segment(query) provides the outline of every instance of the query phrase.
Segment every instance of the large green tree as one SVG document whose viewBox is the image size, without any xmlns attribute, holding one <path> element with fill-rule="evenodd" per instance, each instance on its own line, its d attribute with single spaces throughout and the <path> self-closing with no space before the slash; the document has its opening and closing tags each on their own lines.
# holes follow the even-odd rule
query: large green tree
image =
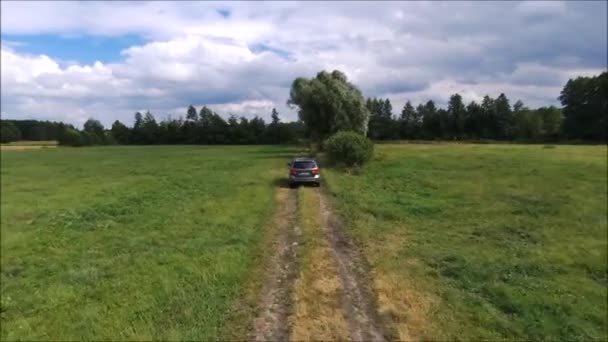
<svg viewBox="0 0 608 342">
<path fill-rule="evenodd" d="M 297 106 L 299 118 L 306 126 L 311 134 L 311 138 L 317 142 L 340 130 L 350 130 L 365 135 L 367 131 L 369 118 L 369 112 L 365 104 L 365 100 L 358 88 L 348 81 L 344 73 L 336 70 L 330 73 L 321 70 L 313 79 L 298 78 L 291 84 L 290 97 L 286 104 L 293 106 Z"/>
<path fill-rule="evenodd" d="M 564 131 L 569 138 L 593 140 L 608 140 L 608 72 L 604 72 L 596 77 L 579 77 L 575 79 L 570 79 L 564 87 L 559 98 L 563 106 L 564 124 Z"/>
</svg>

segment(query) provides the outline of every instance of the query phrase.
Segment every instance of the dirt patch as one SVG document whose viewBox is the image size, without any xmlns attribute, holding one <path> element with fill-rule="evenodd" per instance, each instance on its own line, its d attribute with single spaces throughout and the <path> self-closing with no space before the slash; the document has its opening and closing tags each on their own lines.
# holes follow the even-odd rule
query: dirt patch
<svg viewBox="0 0 608 342">
<path fill-rule="evenodd" d="M 275 253 L 272 257 L 267 279 L 263 288 L 261 302 L 259 306 L 259 311 L 253 323 L 252 341 L 288 340 L 290 328 L 288 319 L 293 310 L 293 301 L 292 294 L 298 268 L 297 261 L 298 243 L 300 234 L 300 230 L 297 224 L 297 190 L 279 188 L 279 192 L 286 197 L 278 209 L 275 218 L 274 224 L 278 227 L 274 244 L 267 249 Z"/>
<path fill-rule="evenodd" d="M 332 214 L 329 204 L 322 191 L 317 190 L 319 197 L 321 220 L 331 247 L 332 254 L 336 261 L 339 274 L 344 290 L 343 304 L 347 319 L 352 341 L 386 341 L 388 336 L 380 321 L 376 308 L 375 296 L 370 286 L 369 271 L 366 261 L 354 244 L 344 233 L 342 227 L 342 222 L 337 216 Z"/>
</svg>

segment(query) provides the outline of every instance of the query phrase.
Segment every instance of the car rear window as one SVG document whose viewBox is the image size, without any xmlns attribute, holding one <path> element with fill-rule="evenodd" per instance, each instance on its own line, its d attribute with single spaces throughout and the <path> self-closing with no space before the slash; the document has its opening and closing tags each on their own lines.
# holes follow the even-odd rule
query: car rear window
<svg viewBox="0 0 608 342">
<path fill-rule="evenodd" d="M 293 168 L 296 169 L 311 169 L 316 167 L 316 166 L 315 162 L 311 161 L 295 161 L 293 164 Z"/>
</svg>

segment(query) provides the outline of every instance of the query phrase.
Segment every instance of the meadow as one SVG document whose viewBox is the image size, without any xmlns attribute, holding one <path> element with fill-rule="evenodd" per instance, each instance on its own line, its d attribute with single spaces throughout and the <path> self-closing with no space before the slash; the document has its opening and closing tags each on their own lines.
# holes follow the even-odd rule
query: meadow
<svg viewBox="0 0 608 342">
<path fill-rule="evenodd" d="M 376 159 L 362 170 L 350 174 L 328 170 L 324 174 L 334 200 L 348 222 L 349 232 L 363 249 L 371 263 L 380 312 L 403 339 L 451 340 L 548 339 L 577 340 L 606 340 L 608 327 L 606 317 L 608 296 L 607 261 L 607 146 L 478 145 L 466 144 L 376 145 Z"/>
<path fill-rule="evenodd" d="M 1 151 L 1 287 L 0 320 L 2 340 L 210 340 L 243 339 L 254 314 L 255 294 L 268 263 L 263 260 L 272 252 L 265 240 L 273 233 L 273 217 L 281 203 L 287 160 L 302 151 L 296 148 L 275 146 L 116 146 Z M 377 145 L 374 160 L 362 169 L 349 172 L 322 167 L 324 182 L 320 189 L 343 220 L 343 229 L 356 243 L 367 260 L 380 316 L 393 338 L 437 340 L 559 339 L 578 340 L 605 340 L 608 336 L 607 155 L 607 146 L 428 144 Z M 306 306 L 296 304 L 293 336 L 345 336 L 339 312 L 325 309 L 340 307 L 335 269 L 330 262 L 331 248 L 324 238 L 315 188 L 297 190 L 297 217 L 303 236 L 295 294 Z M 317 327 L 319 317 L 332 325 Z M 334 270 L 320 275 L 318 269 Z"/>
<path fill-rule="evenodd" d="M 2 151 L 1 186 L 1 320 L 2 340 L 111 340 L 140 340 L 161 339 L 216 340 L 221 338 L 235 302 L 252 275 L 251 270 L 256 261 L 256 246 L 273 210 L 277 177 L 285 172 L 285 159 L 292 154 L 289 149 L 278 147 L 223 147 L 152 146 L 148 147 L 110 147 L 41 149 L 24 151 Z M 246 325 L 246 321 L 234 323 Z"/>
</svg>

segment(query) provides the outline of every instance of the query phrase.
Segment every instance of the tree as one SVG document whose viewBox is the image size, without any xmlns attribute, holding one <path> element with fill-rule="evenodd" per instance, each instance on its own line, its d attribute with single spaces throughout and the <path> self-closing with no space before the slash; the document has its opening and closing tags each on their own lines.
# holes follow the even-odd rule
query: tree
<svg viewBox="0 0 608 342">
<path fill-rule="evenodd" d="M 447 110 L 442 108 L 439 108 L 436 115 L 438 119 L 439 129 L 439 134 L 438 136 L 443 139 L 446 139 L 450 137 L 450 118 L 449 114 Z"/>
<path fill-rule="evenodd" d="M 84 132 L 89 133 L 86 137 L 86 143 L 89 145 L 96 145 L 105 144 L 106 142 L 105 140 L 104 127 L 99 121 L 91 118 L 89 118 L 84 125 Z"/>
<path fill-rule="evenodd" d="M 399 134 L 392 112 L 392 105 L 389 99 L 382 99 L 375 98 L 366 100 L 366 107 L 370 113 L 370 117 L 368 127 L 368 136 L 372 139 L 379 140 L 394 139 L 398 138 Z"/>
<path fill-rule="evenodd" d="M 211 120 L 211 115 L 212 117 L 213 113 L 207 106 L 203 106 L 200 111 L 199 115 L 199 119 L 200 123 L 204 126 L 208 126 L 209 125 Z"/>
<path fill-rule="evenodd" d="M 252 134 L 252 138 L 251 143 L 258 144 L 262 143 L 265 137 L 266 125 L 265 121 L 260 117 L 256 115 L 253 119 L 249 121 L 248 131 Z"/>
<path fill-rule="evenodd" d="M 266 136 L 265 141 L 269 143 L 273 143 L 274 144 L 279 143 L 279 131 L 281 124 L 279 116 L 277 111 L 276 108 L 273 108 L 271 114 L 271 122 L 268 126 L 266 132 Z"/>
<path fill-rule="evenodd" d="M 448 105 L 449 124 L 448 129 L 452 137 L 457 138 L 465 138 L 466 109 L 463 103 L 461 95 L 456 93 L 450 97 Z"/>
<path fill-rule="evenodd" d="M 48 126 L 40 124 L 33 126 L 29 132 L 29 136 L 27 136 L 27 140 L 42 141 L 49 140 L 50 138 Z"/>
<path fill-rule="evenodd" d="M 339 130 L 350 130 L 366 135 L 369 118 L 369 112 L 365 105 L 365 101 L 359 89 L 347 80 L 346 76 L 341 72 L 336 70 L 331 73 L 324 71 L 319 72 L 313 79 L 298 78 L 292 82 L 290 93 L 290 97 L 286 104 L 292 107 L 297 106 L 299 119 L 304 123 L 310 132 L 313 140 L 318 142 Z"/>
<path fill-rule="evenodd" d="M 542 122 L 542 133 L 546 138 L 553 139 L 557 139 L 560 135 L 563 118 L 561 110 L 552 105 L 548 107 L 541 107 L 536 110 L 537 114 Z"/>
<path fill-rule="evenodd" d="M 534 140 L 538 138 L 541 133 L 541 129 L 542 121 L 539 115 L 534 111 L 522 106 L 515 111 L 514 112 L 514 127 L 513 136 L 518 139 L 527 140 Z"/>
<path fill-rule="evenodd" d="M 608 141 L 608 125 L 607 121 L 608 105 L 608 72 L 604 72 L 599 75 L 594 77 L 579 77 L 568 81 L 561 92 L 559 99 L 563 105 L 564 127 L 564 131 L 568 138 Z"/>
<path fill-rule="evenodd" d="M 2 143 L 6 143 L 20 140 L 21 136 L 21 133 L 17 126 L 12 122 L 8 121 L 3 121 L 0 123 L 1 127 L 0 136 L 0 140 Z"/>
<path fill-rule="evenodd" d="M 153 115 L 150 111 L 147 111 L 143 118 L 142 125 L 142 135 L 144 144 L 154 144 L 158 143 L 159 127 Z"/>
<path fill-rule="evenodd" d="M 280 119 L 277 111 L 276 108 L 274 108 L 272 109 L 271 118 L 271 124 L 274 125 L 278 125 L 280 123 Z"/>
<path fill-rule="evenodd" d="M 471 138 L 475 139 L 479 139 L 482 135 L 482 129 L 484 124 L 484 120 L 482 106 L 473 101 L 468 104 L 466 108 L 465 128 L 464 126 L 465 135 Z"/>
<path fill-rule="evenodd" d="M 133 128 L 131 132 L 129 140 L 131 144 L 142 144 L 143 142 L 143 117 L 141 113 L 137 111 L 134 115 L 134 123 Z"/>
<path fill-rule="evenodd" d="M 84 131 L 100 136 L 103 135 L 104 131 L 104 127 L 100 122 L 100 121 L 90 118 L 84 123 Z"/>
<path fill-rule="evenodd" d="M 392 109 L 392 105 L 389 99 L 385 99 L 382 108 L 382 117 L 386 120 L 390 120 L 393 118 Z"/>
<path fill-rule="evenodd" d="M 495 125 L 494 123 L 497 117 L 496 110 L 495 100 L 487 95 L 482 100 L 481 108 L 482 112 L 481 129 L 481 138 L 487 139 L 496 138 L 497 136 Z"/>
<path fill-rule="evenodd" d="M 201 131 L 198 119 L 196 108 L 191 105 L 187 108 L 186 120 L 182 127 L 183 135 L 187 143 L 192 144 L 198 143 L 202 142 L 203 136 L 200 131 Z"/>
<path fill-rule="evenodd" d="M 422 114 L 423 122 L 423 127 L 424 133 L 427 138 L 434 138 L 441 137 L 442 131 L 440 119 L 441 120 L 438 114 L 434 102 L 430 99 L 425 105 L 421 104 L 417 106 L 417 112 Z"/>
<path fill-rule="evenodd" d="M 187 113 L 186 120 L 192 121 L 196 121 L 197 119 L 197 113 L 196 108 L 191 105 L 190 105 L 187 110 Z"/>
<path fill-rule="evenodd" d="M 81 135 L 77 130 L 70 128 L 68 128 L 62 135 L 58 142 L 60 145 L 69 146 L 81 146 L 84 144 L 83 139 Z"/>
<path fill-rule="evenodd" d="M 120 144 L 127 144 L 129 139 L 130 132 L 129 128 L 119 121 L 117 119 L 112 125 L 111 130 L 111 134 L 116 141 Z"/>
<path fill-rule="evenodd" d="M 512 138 L 513 124 L 513 120 L 511 107 L 508 99 L 504 93 L 501 93 L 495 102 L 496 109 L 495 126 L 495 135 L 497 139 L 508 139 Z"/>
<path fill-rule="evenodd" d="M 407 101 L 402 110 L 400 117 L 400 130 L 401 132 L 400 137 L 402 138 L 409 139 L 418 138 L 420 134 L 421 123 L 421 118 L 419 113 L 415 110 L 410 101 Z"/>
</svg>

